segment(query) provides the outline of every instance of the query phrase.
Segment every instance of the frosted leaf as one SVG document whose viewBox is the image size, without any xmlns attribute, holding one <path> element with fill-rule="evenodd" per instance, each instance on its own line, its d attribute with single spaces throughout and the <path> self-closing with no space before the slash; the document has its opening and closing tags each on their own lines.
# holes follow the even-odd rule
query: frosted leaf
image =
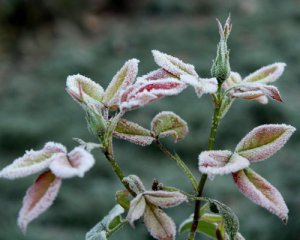
<svg viewBox="0 0 300 240">
<path fill-rule="evenodd" d="M 151 129 L 154 133 L 157 136 L 161 138 L 164 137 L 168 136 L 172 136 L 175 140 L 175 141 L 182 140 L 186 136 L 188 132 L 188 128 L 187 124 L 184 120 L 174 113 L 169 111 L 163 111 L 156 115 L 153 119 L 151 123 Z"/>
<path fill-rule="evenodd" d="M 129 59 L 117 73 L 113 78 L 109 85 L 105 91 L 103 99 L 103 103 L 109 107 L 118 104 L 119 99 L 121 91 L 128 87 L 129 86 L 133 83 L 137 75 L 138 71 L 138 66 L 139 60 L 135 59 Z"/>
<path fill-rule="evenodd" d="M 231 173 L 236 172 L 249 166 L 249 161 L 245 158 L 237 154 L 230 151 L 224 150 L 216 150 L 212 151 L 206 151 L 202 152 L 199 156 L 199 169 L 201 173 L 208 174 L 208 175 L 212 180 L 215 175 L 222 175 Z"/>
<path fill-rule="evenodd" d="M 243 81 L 246 82 L 251 82 L 268 83 L 276 81 L 282 74 L 286 65 L 285 63 L 273 63 L 275 64 L 268 65 L 263 67 L 251 74 L 246 77 Z"/>
<path fill-rule="evenodd" d="M 137 82 L 141 82 L 149 80 L 157 80 L 167 78 L 173 77 L 176 78 L 176 77 L 177 76 L 173 75 L 165 70 L 161 68 L 156 70 L 155 70 L 148 73 L 147 74 L 137 78 Z"/>
<path fill-rule="evenodd" d="M 54 174 L 58 177 L 63 178 L 71 178 L 76 176 L 81 177 L 83 177 L 85 173 L 86 172 L 91 169 L 95 162 L 93 155 L 92 155 L 81 147 L 75 147 L 68 155 L 62 154 L 60 154 L 56 156 L 54 161 L 51 163 L 49 167 Z"/>
<path fill-rule="evenodd" d="M 49 171 L 47 171 L 39 176 L 35 182 L 27 191 L 25 196 L 23 200 L 23 205 L 19 213 L 18 224 L 21 229 L 23 233 L 25 233 L 28 225 L 31 221 L 35 219 L 41 214 L 47 210 L 53 203 L 58 193 L 59 189 L 61 185 L 61 179 L 58 178 Z"/>
<path fill-rule="evenodd" d="M 206 78 L 201 78 L 190 75 L 184 74 L 186 75 L 181 75 L 180 80 L 194 87 L 196 93 L 199 98 L 204 94 L 208 93 L 209 94 L 215 93 L 217 91 L 218 85 L 216 78 L 210 78 L 204 79 Z"/>
<path fill-rule="evenodd" d="M 233 174 L 233 178 L 239 190 L 247 197 L 252 201 L 257 204 L 265 208 L 272 213 L 276 215 L 285 223 L 287 223 L 288 217 L 288 209 L 286 205 L 282 196 L 278 190 L 262 177 L 252 170 L 253 169 L 248 168 Z"/>
<path fill-rule="evenodd" d="M 194 76 L 198 76 L 193 65 L 185 63 L 179 59 L 170 55 L 163 53 L 157 50 L 152 50 L 152 53 L 154 57 L 154 59 L 157 65 L 164 69 L 168 72 L 178 77 L 183 74 L 189 74 Z"/>
<path fill-rule="evenodd" d="M 271 124 L 267 125 L 263 125 L 255 128 L 251 131 L 241 140 L 237 146 L 235 151 L 240 155 L 248 159 L 250 162 L 261 161 L 268 158 L 274 154 L 284 146 L 295 130 L 295 128 L 289 125 L 281 124 Z"/>
<path fill-rule="evenodd" d="M 159 240 L 175 240 L 176 232 L 176 228 L 175 224 L 171 218 L 165 213 L 160 209 L 158 207 L 151 205 L 147 205 L 145 210 L 144 217 L 144 222 L 148 230 L 152 237 Z"/>
<path fill-rule="evenodd" d="M 175 192 L 163 191 L 145 191 L 143 194 L 147 202 L 160 207 L 164 208 L 173 207 L 181 204 L 182 203 L 187 201 L 187 197 L 183 194 L 179 192 L 173 191 Z"/>
<path fill-rule="evenodd" d="M 180 81 L 173 78 L 167 78 L 163 79 L 145 81 L 141 81 L 134 84 L 128 88 L 122 93 L 120 101 L 120 107 L 121 111 L 127 111 L 135 109 L 143 106 L 155 100 L 159 99 L 163 97 L 172 95 L 176 95 L 186 88 L 186 84 Z"/>
<path fill-rule="evenodd" d="M 155 140 L 151 135 L 150 131 L 133 122 L 129 121 L 125 119 L 121 119 L 118 123 L 113 134 L 116 137 L 123 140 L 126 140 L 133 143 L 143 146 L 149 145 Z"/>
<path fill-rule="evenodd" d="M 97 109 L 101 108 L 102 106 L 102 102 L 104 91 L 102 87 L 100 85 L 88 78 L 79 74 L 75 74 L 77 75 L 71 75 L 67 77 L 66 86 L 66 90 L 70 95 L 73 99 L 83 106 L 93 106 Z"/>
<path fill-rule="evenodd" d="M 235 72 L 231 72 L 229 78 L 227 79 L 223 82 L 222 87 L 226 90 L 232 87 L 234 87 L 234 86 L 242 83 L 242 79 L 239 73 Z"/>
<path fill-rule="evenodd" d="M 138 176 L 134 175 L 130 175 L 122 179 L 122 182 L 124 182 L 128 184 L 130 189 L 134 192 L 134 193 L 139 194 L 145 191 L 145 188 L 142 182 Z"/>
<path fill-rule="evenodd" d="M 282 102 L 282 99 L 279 91 L 277 87 L 273 86 L 263 86 L 260 88 L 264 95 L 265 95 L 279 102 Z"/>
<path fill-rule="evenodd" d="M 268 98 L 265 96 L 262 96 L 255 98 L 255 100 L 262 104 L 267 104 L 268 102 Z"/>
<path fill-rule="evenodd" d="M 145 197 L 144 199 L 143 194 L 138 194 L 130 203 L 130 207 L 126 218 L 132 227 L 134 227 L 134 221 L 140 218 L 144 213 L 146 206 Z"/>
<path fill-rule="evenodd" d="M 54 159 L 56 154 L 61 154 L 59 153 L 66 154 L 66 149 L 62 144 L 51 142 L 45 144 L 42 150 L 34 151 L 35 150 L 26 151 L 25 155 L 13 161 L 13 163 L 4 168 L 0 173 L 0 177 L 8 179 L 14 179 L 28 176 L 36 173 L 46 169 Z"/>
</svg>

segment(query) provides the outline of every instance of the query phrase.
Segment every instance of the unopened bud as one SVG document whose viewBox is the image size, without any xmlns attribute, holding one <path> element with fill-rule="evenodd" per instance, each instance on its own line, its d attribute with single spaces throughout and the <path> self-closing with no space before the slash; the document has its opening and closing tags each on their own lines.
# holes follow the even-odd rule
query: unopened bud
<svg viewBox="0 0 300 240">
<path fill-rule="evenodd" d="M 89 131 L 94 135 L 98 137 L 99 137 L 103 136 L 106 130 L 106 122 L 102 115 L 91 109 L 87 109 L 86 112 L 86 118 L 88 126 Z"/>
</svg>

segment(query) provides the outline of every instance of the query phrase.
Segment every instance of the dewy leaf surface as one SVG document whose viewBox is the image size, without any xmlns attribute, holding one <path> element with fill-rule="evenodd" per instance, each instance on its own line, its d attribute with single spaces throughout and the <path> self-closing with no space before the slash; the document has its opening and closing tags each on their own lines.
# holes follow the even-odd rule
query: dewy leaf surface
<svg viewBox="0 0 300 240">
<path fill-rule="evenodd" d="M 143 146 L 149 145 L 155 140 L 151 135 L 150 130 L 146 129 L 135 123 L 127 120 L 125 119 L 121 119 L 118 123 L 113 134 L 114 134 L 114 136 L 120 139 L 129 141 L 130 142 Z"/>
<path fill-rule="evenodd" d="M 147 228 L 150 233 L 155 239 L 162 240 L 175 240 L 176 232 L 176 228 L 175 224 L 171 218 L 165 213 L 162 210 L 155 206 L 149 204 L 146 207 L 144 215 L 144 222 Z"/>
<path fill-rule="evenodd" d="M 233 178 L 239 190 L 247 197 L 252 201 L 257 204 L 265 208 L 272 213 L 276 215 L 285 223 L 287 222 L 288 218 L 288 209 L 282 196 L 279 191 L 266 180 L 250 168 L 248 168 L 233 174 Z"/>
<path fill-rule="evenodd" d="M 155 116 L 152 121 L 151 124 L 151 129 L 158 137 L 162 137 L 171 136 L 177 141 L 182 139 L 186 136 L 188 132 L 188 128 L 187 124 L 184 120 L 174 113 L 169 111 L 163 111 Z"/>
<path fill-rule="evenodd" d="M 23 205 L 19 213 L 18 224 L 21 229 L 23 233 L 25 233 L 28 225 L 31 221 L 35 219 L 44 212 L 51 206 L 57 195 L 61 184 L 61 179 L 58 178 L 53 174 L 49 171 L 47 171 L 39 176 L 35 182 L 27 191 L 25 196 L 23 200 Z"/>
<path fill-rule="evenodd" d="M 263 125 L 255 128 L 246 135 L 240 142 L 237 146 L 235 151 L 240 155 L 248 159 L 250 162 L 261 161 L 268 158 L 274 154 L 284 146 L 295 130 L 295 128 L 289 125 L 281 124 L 271 124 L 267 125 Z"/>
</svg>

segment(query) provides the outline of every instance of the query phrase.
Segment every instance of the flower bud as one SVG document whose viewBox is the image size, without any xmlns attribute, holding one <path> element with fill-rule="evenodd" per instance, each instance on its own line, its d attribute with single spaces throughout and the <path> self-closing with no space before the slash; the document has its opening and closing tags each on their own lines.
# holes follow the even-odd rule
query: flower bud
<svg viewBox="0 0 300 240">
<path fill-rule="evenodd" d="M 98 137 L 99 137 L 103 136 L 106 130 L 106 122 L 102 115 L 91 109 L 87 109 L 86 112 L 86 119 L 88 126 L 89 131 L 94 135 Z"/>
</svg>

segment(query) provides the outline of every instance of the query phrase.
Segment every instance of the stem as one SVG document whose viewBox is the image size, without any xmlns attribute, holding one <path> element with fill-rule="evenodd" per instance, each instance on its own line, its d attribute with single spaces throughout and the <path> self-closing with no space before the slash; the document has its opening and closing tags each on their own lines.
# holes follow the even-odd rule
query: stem
<svg viewBox="0 0 300 240">
<path fill-rule="evenodd" d="M 173 155 L 158 139 L 156 142 L 161 151 L 171 159 L 174 160 L 177 164 L 182 170 L 188 178 L 190 181 L 192 185 L 194 190 L 198 192 L 197 189 L 197 181 L 190 169 L 188 167 L 181 159 L 177 154 L 175 155 Z"/>
<path fill-rule="evenodd" d="M 202 175 L 197 188 L 197 198 L 200 198 L 196 200 L 195 205 L 193 221 L 190 232 L 189 236 L 186 240 L 194 240 L 199 221 L 199 213 L 201 206 L 201 199 L 206 181 L 207 179 L 207 174 L 202 174 Z M 216 137 L 217 129 L 219 125 L 221 112 L 220 113 L 221 99 L 221 86 L 219 86 L 217 94 L 217 96 L 214 95 L 214 101 L 215 105 L 213 119 L 210 134 L 208 148 L 208 150 L 212 150 L 214 148 L 215 138 Z"/>
</svg>

